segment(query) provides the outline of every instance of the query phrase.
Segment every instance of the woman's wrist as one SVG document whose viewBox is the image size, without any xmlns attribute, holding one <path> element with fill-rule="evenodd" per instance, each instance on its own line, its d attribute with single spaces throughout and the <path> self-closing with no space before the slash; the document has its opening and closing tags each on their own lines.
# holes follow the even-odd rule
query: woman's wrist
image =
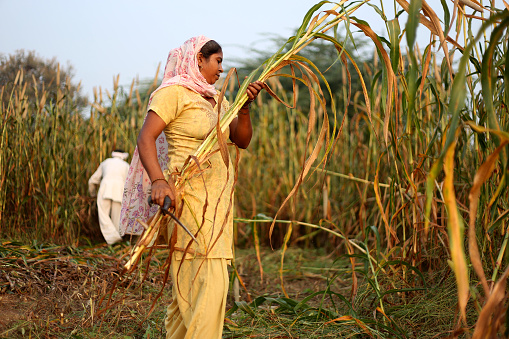
<svg viewBox="0 0 509 339">
<path fill-rule="evenodd" d="M 248 106 L 245 106 L 241 107 L 241 108 L 238 113 L 240 115 L 249 115 L 249 108 Z"/>
<path fill-rule="evenodd" d="M 155 179 L 151 181 L 152 186 L 155 182 L 160 181 L 166 181 L 164 182 L 168 183 L 166 179 L 167 178 L 161 177 L 157 177 L 159 178 L 155 178 Z"/>
<path fill-rule="evenodd" d="M 254 99 L 252 100 L 248 99 L 243 105 L 241 108 L 242 109 L 249 109 L 250 104 L 254 101 Z"/>
</svg>

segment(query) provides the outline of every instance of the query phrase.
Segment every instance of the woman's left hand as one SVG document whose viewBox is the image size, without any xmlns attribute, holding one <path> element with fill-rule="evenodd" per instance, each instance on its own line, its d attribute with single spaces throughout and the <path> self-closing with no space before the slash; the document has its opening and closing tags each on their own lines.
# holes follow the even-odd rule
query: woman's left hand
<svg viewBox="0 0 509 339">
<path fill-rule="evenodd" d="M 242 106 L 246 107 L 249 106 L 250 103 L 254 101 L 262 89 L 265 88 L 265 84 L 260 81 L 256 81 L 249 84 L 246 90 L 246 93 L 248 97 L 248 99 L 244 105 Z"/>
</svg>

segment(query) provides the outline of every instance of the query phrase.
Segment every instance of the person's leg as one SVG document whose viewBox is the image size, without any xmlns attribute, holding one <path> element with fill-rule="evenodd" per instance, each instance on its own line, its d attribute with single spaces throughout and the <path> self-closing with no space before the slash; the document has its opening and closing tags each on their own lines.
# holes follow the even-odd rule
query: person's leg
<svg viewBox="0 0 509 339">
<path fill-rule="evenodd" d="M 122 240 L 117 227 L 116 229 L 110 217 L 112 201 L 111 199 L 102 199 L 100 194 L 98 194 L 97 201 L 99 221 L 101 231 L 103 236 L 107 243 L 111 245 L 117 242 Z"/>
<path fill-rule="evenodd" d="M 228 276 L 226 259 L 198 259 L 178 261 L 173 259 L 171 268 L 173 285 L 173 301 L 168 308 L 166 324 L 167 338 L 175 339 L 179 338 L 192 339 L 218 339 L 222 337 L 227 294 L 228 290 Z"/>
<path fill-rule="evenodd" d="M 166 338 L 169 339 L 183 339 L 186 335 L 187 329 L 180 313 L 180 312 L 176 296 L 177 292 L 174 285 L 172 289 L 172 294 L 173 298 L 172 303 L 168 306 L 165 320 Z"/>
<path fill-rule="evenodd" d="M 112 222 L 115 227 L 115 228 L 119 234 L 120 213 L 121 211 L 121 202 L 112 201 L 111 207 L 111 211 L 110 213 Z"/>
</svg>

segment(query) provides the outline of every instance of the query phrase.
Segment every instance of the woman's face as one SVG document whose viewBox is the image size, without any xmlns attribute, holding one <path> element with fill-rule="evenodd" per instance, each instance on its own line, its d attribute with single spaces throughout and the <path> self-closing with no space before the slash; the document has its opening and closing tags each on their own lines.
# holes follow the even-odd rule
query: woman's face
<svg viewBox="0 0 509 339">
<path fill-rule="evenodd" d="M 222 51 L 217 53 L 212 54 L 208 59 L 205 59 L 201 53 L 198 54 L 198 61 L 199 69 L 202 74 L 206 80 L 209 84 L 213 84 L 219 79 L 220 75 L 223 71 L 222 64 L 223 59 L 223 55 Z"/>
</svg>

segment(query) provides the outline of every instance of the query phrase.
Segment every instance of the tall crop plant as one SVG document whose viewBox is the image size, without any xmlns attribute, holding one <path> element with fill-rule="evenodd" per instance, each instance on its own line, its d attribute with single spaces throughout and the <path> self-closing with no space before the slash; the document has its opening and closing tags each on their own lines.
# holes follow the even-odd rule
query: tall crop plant
<svg viewBox="0 0 509 339">
<path fill-rule="evenodd" d="M 103 100 L 102 95 L 97 95 L 89 115 L 78 111 L 75 104 L 70 97 L 68 89 L 58 90 L 56 101 L 47 101 L 47 94 L 45 90 L 37 91 L 38 85 L 36 78 L 31 82 L 23 82 L 21 70 L 14 82 L 13 90 L 9 93 L 2 89 L 1 96 L 9 98 L 1 110 L 0 151 L 0 229 L 4 237 L 19 239 L 38 239 L 44 241 L 54 241 L 77 245 L 82 227 L 87 227 L 92 221 L 90 217 L 92 202 L 87 195 L 87 180 L 101 162 L 117 147 L 131 151 L 144 115 L 144 103 L 134 104 L 136 94 L 131 85 L 131 93 L 127 94 L 122 92 L 115 81 L 113 93 Z M 29 101 L 26 95 L 26 89 L 31 86 L 35 89 L 36 97 Z"/>
<path fill-rule="evenodd" d="M 507 66 L 507 11 L 481 7 L 472 2 L 460 1 L 459 6 L 450 8 L 443 2 L 444 18 L 439 18 L 427 2 L 399 0 L 393 12 L 406 11 L 409 18 L 403 28 L 399 16 L 389 19 L 382 3 L 370 2 L 386 22 L 388 39 L 378 36 L 359 18 L 351 17 L 347 30 L 357 27 L 372 40 L 376 56 L 382 61 L 367 72 L 374 76 L 365 79 L 365 93 L 353 93 L 351 103 L 342 118 L 343 133 L 339 134 L 324 171 L 314 171 L 303 186 L 293 205 L 276 223 L 283 229 L 279 243 L 299 242 L 312 239 L 317 246 L 331 245 L 330 239 L 345 240 L 343 253 L 361 252 L 373 266 L 372 274 L 387 274 L 386 263 L 396 261 L 406 264 L 392 269 L 389 284 L 393 290 L 402 291 L 423 282 L 410 282 L 415 270 L 442 269 L 448 263 L 456 276 L 462 332 L 476 320 L 468 315 L 467 303 L 471 300 L 480 311 L 474 336 L 500 331 L 506 298 L 504 289 L 508 272 L 499 273 L 504 267 L 508 237 L 506 222 L 507 212 Z M 245 156 L 239 177 L 239 192 L 245 187 L 272 187 L 251 194 L 252 202 L 241 201 L 245 222 L 257 240 L 262 242 L 275 207 L 268 201 L 283 201 L 291 191 L 287 185 L 296 182 L 294 169 L 302 165 L 296 140 L 300 138 L 289 122 L 305 118 L 305 113 L 292 111 L 287 119 L 281 108 L 275 109 L 265 102 L 259 110 L 260 125 L 273 132 L 282 127 L 287 141 L 281 144 L 278 132 L 257 140 L 260 153 L 275 156 L 282 161 L 271 161 L 265 166 L 259 164 L 264 158 L 255 153 Z M 417 26 L 430 32 L 430 44 L 421 49 L 415 48 Z M 380 297 L 380 308 L 389 319 L 393 308 L 386 306 L 387 297 Z M 469 6 L 490 18 L 468 14 Z M 358 248 L 354 245 L 367 236 L 367 247 Z M 476 278 L 481 283 L 482 292 L 474 288 Z M 311 230 L 295 234 L 296 226 Z M 383 294 L 375 280 L 373 285 L 377 294 Z M 477 278 L 467 268 L 471 262 Z M 251 181 L 253 177 L 265 178 L 259 182 Z M 450 38 L 456 30 L 460 39 Z M 329 234 L 327 241 L 318 235 Z M 467 239 L 464 229 L 469 224 Z"/>
</svg>

